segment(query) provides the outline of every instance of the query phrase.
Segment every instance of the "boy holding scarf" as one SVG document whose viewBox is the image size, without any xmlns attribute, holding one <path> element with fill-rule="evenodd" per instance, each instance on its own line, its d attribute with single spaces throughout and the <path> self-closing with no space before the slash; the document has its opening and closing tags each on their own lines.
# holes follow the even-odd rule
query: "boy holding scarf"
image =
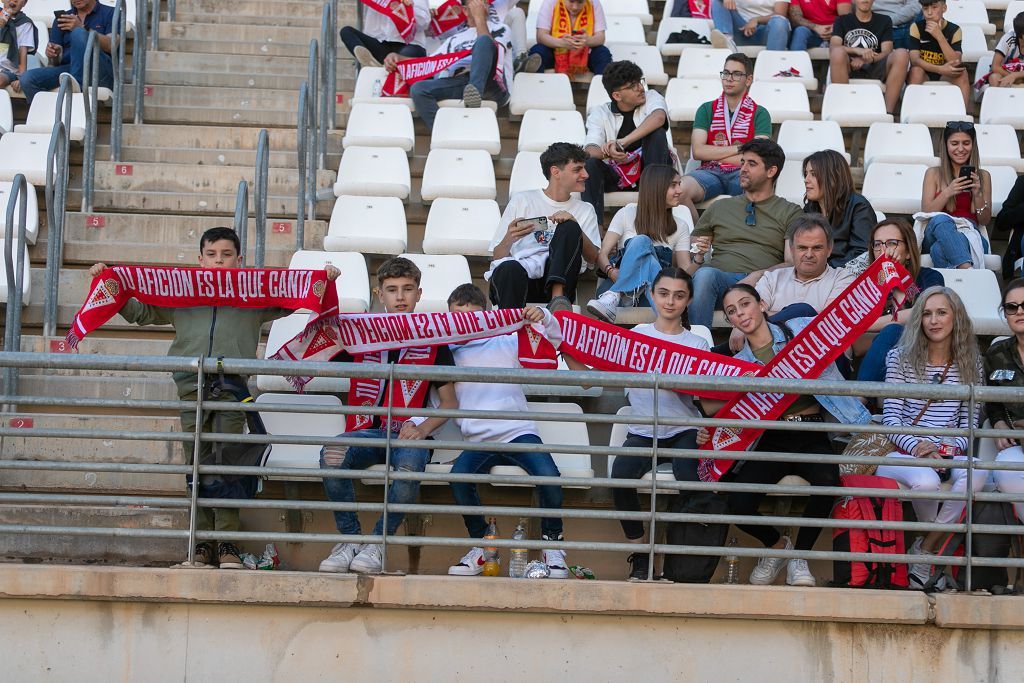
<svg viewBox="0 0 1024 683">
<path fill-rule="evenodd" d="M 727 57 L 721 74 L 723 92 L 717 99 L 701 105 L 695 115 L 691 139 L 692 158 L 701 162 L 700 168 L 688 174 L 682 179 L 683 203 L 689 208 L 695 225 L 699 217 L 695 205 L 723 194 L 736 196 L 742 193 L 739 181 L 740 158 L 739 147 L 755 138 L 771 138 L 772 124 L 769 112 L 751 99 L 748 92 L 753 79 L 753 63 L 744 53 L 734 53 Z"/>
<path fill-rule="evenodd" d="M 340 28 L 341 40 L 361 66 L 380 67 L 389 55 L 396 54 L 411 58 L 423 57 L 426 53 L 426 41 L 425 30 L 430 22 L 430 12 L 427 0 L 360 0 L 363 5 L 362 31 L 350 26 Z"/>
<path fill-rule="evenodd" d="M 545 0 L 539 11 L 536 34 L 536 43 L 530 50 L 530 54 L 539 56 L 540 60 L 538 71 L 549 69 L 572 76 L 589 71 L 600 76 L 612 60 L 611 52 L 605 45 L 606 22 L 603 9 L 598 0 Z"/>
<path fill-rule="evenodd" d="M 166 307 L 143 303 L 130 298 L 118 312 L 127 322 L 142 325 L 173 325 L 175 336 L 168 351 L 168 356 L 215 357 L 255 359 L 263 324 L 289 314 L 291 310 L 279 307 L 255 308 L 224 306 Z M 200 239 L 199 268 L 216 269 L 242 268 L 239 239 L 233 228 L 217 227 L 207 230 Z M 196 547 L 194 566 L 204 568 L 216 566 L 227 569 L 243 569 L 237 547 L 231 543 L 199 542 Z M 196 529 L 234 532 L 240 529 L 239 509 L 235 508 L 199 508 Z M 212 411 L 205 415 L 202 432 L 242 433 L 246 414 L 238 412 Z M 195 374 L 183 372 L 173 374 L 179 398 L 184 401 L 195 401 L 197 397 Z M 182 432 L 193 432 L 196 426 L 195 410 L 185 410 L 180 413 Z M 225 383 L 245 389 L 247 377 L 232 375 L 224 377 Z M 213 453 L 213 444 L 203 441 L 199 455 L 201 464 Z M 98 262 L 89 271 L 93 278 L 99 277 L 108 266 Z M 236 401 L 236 397 L 229 391 L 223 391 L 211 400 Z M 326 268 L 328 280 L 334 281 L 341 272 L 329 264 Z M 186 451 L 191 451 L 192 443 L 187 441 Z"/>
<path fill-rule="evenodd" d="M 386 417 L 371 415 L 346 415 L 345 437 L 375 439 L 385 438 L 389 431 L 397 443 L 391 447 L 390 462 L 396 471 L 423 472 L 430 457 L 430 449 L 401 446 L 401 441 L 426 439 L 448 419 L 439 417 L 419 418 L 397 415 L 385 426 Z M 395 387 L 382 379 L 352 378 L 346 404 L 370 407 L 423 408 L 431 389 L 436 389 L 440 409 L 455 409 L 458 405 L 453 384 L 401 379 Z M 407 258 L 395 257 L 385 262 L 378 270 L 378 296 L 387 313 L 413 313 L 422 293 L 420 286 L 421 270 Z M 447 345 L 387 350 L 353 356 L 344 351 L 334 361 L 384 364 L 455 366 L 454 359 Z M 324 572 L 380 573 L 382 569 L 382 546 L 377 544 L 338 543 L 318 568 Z M 381 446 L 348 446 L 331 445 L 322 447 L 320 469 L 365 469 L 385 462 L 385 448 Z M 418 498 L 420 482 L 412 480 L 392 481 L 387 491 L 388 504 L 413 504 Z M 351 479 L 328 478 L 323 481 L 326 494 L 331 502 L 355 503 L 355 490 Z M 338 532 L 347 535 L 362 535 L 357 513 L 350 511 L 334 511 Z M 404 513 L 390 512 L 387 518 L 387 535 L 394 535 L 404 517 Z M 372 535 L 382 535 L 383 515 L 375 525 Z"/>
</svg>

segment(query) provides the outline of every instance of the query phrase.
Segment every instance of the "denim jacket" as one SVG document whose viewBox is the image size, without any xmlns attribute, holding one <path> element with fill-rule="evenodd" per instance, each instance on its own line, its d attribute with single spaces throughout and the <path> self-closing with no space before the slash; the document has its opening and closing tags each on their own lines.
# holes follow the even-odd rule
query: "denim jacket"
<svg viewBox="0 0 1024 683">
<path fill-rule="evenodd" d="M 871 415 L 861 403 L 855 397 L 841 396 L 815 395 L 814 397 L 824 409 L 840 422 L 848 424 L 865 424 L 871 421 Z M 773 336 L 773 348 L 776 353 L 780 352 L 788 342 L 787 336 L 781 327 L 769 322 L 769 327 Z M 790 319 L 786 324 L 794 335 L 798 334 L 814 318 L 804 317 Z M 830 363 L 817 379 L 828 380 L 845 380 L 834 363 Z M 754 355 L 747 341 L 744 341 L 744 347 L 734 356 L 739 359 L 763 365 Z"/>
</svg>

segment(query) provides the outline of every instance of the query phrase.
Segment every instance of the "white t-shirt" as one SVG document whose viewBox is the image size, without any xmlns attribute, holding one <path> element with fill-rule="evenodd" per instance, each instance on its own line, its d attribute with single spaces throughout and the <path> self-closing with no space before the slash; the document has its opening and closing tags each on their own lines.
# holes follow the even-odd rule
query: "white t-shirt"
<svg viewBox="0 0 1024 683">
<path fill-rule="evenodd" d="M 404 42 L 393 21 L 385 15 L 369 7 L 363 6 L 363 26 L 362 31 L 368 36 L 384 42 Z M 429 6 L 427 0 L 412 0 L 412 9 L 415 22 L 415 32 L 409 43 L 423 47 L 426 43 L 425 30 L 429 25 L 430 21 Z"/>
<path fill-rule="evenodd" d="M 658 402 L 659 418 L 678 418 L 699 417 L 699 412 L 694 404 L 692 396 L 668 390 L 659 390 Z M 677 335 L 669 335 L 658 331 L 653 323 L 636 325 L 632 331 L 643 335 L 702 350 L 709 351 L 709 346 L 705 339 L 686 330 Z M 635 415 L 653 416 L 653 407 L 654 389 L 626 389 L 626 395 Z M 657 439 L 669 438 L 696 427 L 658 425 Z M 653 425 L 646 424 L 638 425 L 630 424 L 627 428 L 629 433 L 654 439 Z"/>
<path fill-rule="evenodd" d="M 736 7 L 738 12 L 745 20 L 749 21 L 755 17 L 770 16 L 774 13 L 774 6 L 777 0 L 736 0 Z"/>
<path fill-rule="evenodd" d="M 512 35 L 511 29 L 505 24 L 499 21 L 493 9 L 488 18 L 488 28 L 494 40 L 505 47 L 504 72 L 504 76 L 507 91 L 513 71 L 512 62 L 513 58 L 511 41 Z M 476 29 L 467 25 L 444 40 L 432 55 L 452 53 L 471 49 L 479 36 Z M 448 69 L 437 74 L 434 78 L 443 78 L 453 76 L 458 70 L 469 67 L 472 57 L 468 56 L 450 65 Z"/>
<path fill-rule="evenodd" d="M 613 217 L 606 231 L 619 235 L 617 247 L 622 250 L 626 241 L 637 235 L 635 224 L 638 203 L 630 203 L 620 209 Z M 654 241 L 655 245 L 666 246 L 675 251 L 685 252 L 689 251 L 690 245 L 689 233 L 691 229 L 687 222 L 673 214 L 677 230 L 664 241 Z"/>
<path fill-rule="evenodd" d="M 993 50 L 1000 53 L 1004 56 L 1004 62 L 1015 59 L 1020 59 L 1020 54 L 1016 38 L 1016 34 L 1012 32 L 1004 34 Z"/>
<path fill-rule="evenodd" d="M 538 11 L 536 28 L 550 31 L 552 27 L 555 8 L 556 0 L 545 0 Z M 606 31 L 606 20 L 603 8 L 598 0 L 593 0 L 594 16 L 594 34 Z"/>
<path fill-rule="evenodd" d="M 36 48 L 34 27 L 31 22 L 27 22 L 16 27 L 16 37 L 18 48 L 27 47 L 30 53 Z M 19 64 L 9 60 L 7 50 L 5 47 L 0 54 L 0 68 L 14 72 L 18 72 Z"/>
</svg>

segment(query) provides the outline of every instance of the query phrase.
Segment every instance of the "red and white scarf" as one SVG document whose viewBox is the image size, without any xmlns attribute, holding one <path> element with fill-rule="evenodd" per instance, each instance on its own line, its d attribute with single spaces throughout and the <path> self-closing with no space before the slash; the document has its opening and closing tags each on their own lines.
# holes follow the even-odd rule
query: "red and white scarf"
<svg viewBox="0 0 1024 683">
<path fill-rule="evenodd" d="M 412 2 L 407 3 L 400 0 L 359 0 L 362 4 L 383 15 L 390 19 L 405 43 L 409 43 L 415 35 L 416 24 L 412 6 Z"/>
<path fill-rule="evenodd" d="M 756 373 L 761 369 L 758 364 L 644 335 L 571 312 L 561 311 L 554 314 L 562 329 L 562 342 L 559 351 L 592 368 L 605 371 L 651 373 L 674 375 L 704 375 L 734 377 Z M 736 396 L 736 392 L 677 389 L 678 392 L 702 397 L 728 400 Z"/>
<path fill-rule="evenodd" d="M 423 407 L 429 392 L 430 382 L 422 380 L 397 380 L 391 383 L 385 395 L 386 379 L 351 378 L 347 402 L 350 406 L 373 407 L 380 406 L 386 408 L 398 409 Z M 398 364 L 431 366 L 436 359 L 437 346 L 400 349 Z M 351 414 L 346 416 L 346 433 L 373 427 L 374 416 Z M 384 350 L 355 356 L 353 361 L 363 363 L 372 363 L 384 365 L 388 363 L 389 351 Z M 389 423 L 385 415 L 380 417 L 381 427 L 393 432 L 400 431 L 402 426 L 409 418 L 405 416 L 393 417 Z"/>
<path fill-rule="evenodd" d="M 551 37 L 560 38 L 576 35 L 592 36 L 595 28 L 595 10 L 592 2 L 587 0 L 574 22 L 564 0 L 556 0 L 552 18 Z M 555 48 L 555 71 L 572 76 L 576 74 L 587 72 L 590 48 L 585 46 L 575 50 L 560 48 Z"/>
<path fill-rule="evenodd" d="M 462 6 L 459 0 L 448 0 L 438 7 L 434 13 L 430 24 L 431 32 L 435 37 L 440 36 L 452 29 L 466 22 L 466 16 Z"/>
<path fill-rule="evenodd" d="M 914 280 L 901 265 L 887 258 L 875 261 L 765 365 L 759 368 L 756 376 L 784 379 L 815 379 L 867 330 L 882 312 L 890 292 L 910 286 Z M 777 420 L 799 396 L 795 394 L 767 393 L 748 393 L 735 396 L 714 417 L 721 419 L 757 420 L 768 422 Z M 742 451 L 751 448 L 764 429 L 718 427 L 711 431 L 710 439 L 700 448 L 708 450 Z M 704 459 L 699 462 L 698 474 L 703 481 L 718 481 L 729 471 L 735 461 L 726 459 Z"/>
<path fill-rule="evenodd" d="M 642 149 L 638 149 L 634 151 L 626 154 L 626 158 L 622 162 L 617 162 L 611 159 L 606 159 L 605 162 L 618 178 L 618 188 L 624 190 L 630 188 L 635 187 L 638 182 L 643 169 L 642 164 Z"/>
<path fill-rule="evenodd" d="M 721 147 L 742 144 L 754 138 L 755 131 L 754 124 L 757 107 L 756 103 L 745 93 L 737 109 L 729 116 L 727 99 L 724 92 L 712 103 L 712 116 L 708 132 L 708 142 L 713 145 Z M 702 163 L 700 168 L 713 167 L 720 168 L 724 170 L 735 170 L 738 166 L 715 161 Z"/>
<path fill-rule="evenodd" d="M 311 325 L 327 317 L 335 317 L 338 312 L 337 289 L 328 281 L 325 270 L 307 270 L 236 268 L 209 269 L 148 266 L 115 266 L 106 269 L 93 280 L 84 303 L 76 315 L 66 338 L 71 348 L 77 348 L 80 340 L 117 314 L 129 299 L 133 298 L 144 304 L 170 308 L 183 308 L 207 306 L 228 306 L 242 308 L 258 308 L 277 307 L 294 310 L 305 309 L 312 311 Z"/>
<path fill-rule="evenodd" d="M 562 340 L 544 337 L 541 325 L 534 326 L 523 320 L 522 309 L 497 309 L 476 312 L 377 314 L 345 314 L 329 317 L 319 317 L 307 324 L 303 332 L 285 344 L 271 358 L 279 360 L 328 361 L 346 350 L 352 357 L 396 349 L 453 344 L 513 333 L 518 333 L 520 362 L 524 368 L 557 369 L 556 351 Z M 312 377 L 290 377 L 290 381 L 299 392 Z"/>
<path fill-rule="evenodd" d="M 1024 71 L 1024 62 L 1019 59 L 1012 59 L 1003 63 L 1003 69 L 1008 72 L 1017 72 Z M 976 89 L 980 89 L 989 83 L 990 76 L 995 72 L 989 71 L 975 82 L 973 87 Z"/>
<path fill-rule="evenodd" d="M 384 96 L 407 96 L 409 88 L 413 83 L 431 78 L 472 54 L 472 49 L 461 51 L 405 60 L 398 62 L 395 71 L 390 72 L 383 83 L 381 91 Z M 497 55 L 495 72 L 493 78 L 500 87 L 505 91 L 504 74 L 504 61 L 505 49 L 502 43 L 496 41 Z"/>
</svg>

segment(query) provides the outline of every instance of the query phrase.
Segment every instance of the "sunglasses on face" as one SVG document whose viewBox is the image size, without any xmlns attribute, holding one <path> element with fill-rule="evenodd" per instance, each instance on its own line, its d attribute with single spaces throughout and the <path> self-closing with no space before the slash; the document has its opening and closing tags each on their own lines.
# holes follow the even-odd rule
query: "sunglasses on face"
<svg viewBox="0 0 1024 683">
<path fill-rule="evenodd" d="M 945 126 L 947 130 L 955 132 L 973 132 L 975 128 L 973 123 L 968 121 L 949 121 Z"/>
<path fill-rule="evenodd" d="M 892 239 L 883 241 L 881 240 L 876 240 L 871 243 L 872 249 L 877 250 L 884 248 L 894 249 L 899 246 L 906 243 L 905 241 L 900 239 Z"/>
<path fill-rule="evenodd" d="M 1002 310 L 1008 315 L 1016 315 L 1020 311 L 1024 310 L 1024 302 L 1005 302 L 1002 306 Z"/>
<path fill-rule="evenodd" d="M 755 207 L 753 202 L 748 202 L 746 206 L 746 213 L 745 224 L 750 227 L 756 226 L 756 218 Z"/>
</svg>

